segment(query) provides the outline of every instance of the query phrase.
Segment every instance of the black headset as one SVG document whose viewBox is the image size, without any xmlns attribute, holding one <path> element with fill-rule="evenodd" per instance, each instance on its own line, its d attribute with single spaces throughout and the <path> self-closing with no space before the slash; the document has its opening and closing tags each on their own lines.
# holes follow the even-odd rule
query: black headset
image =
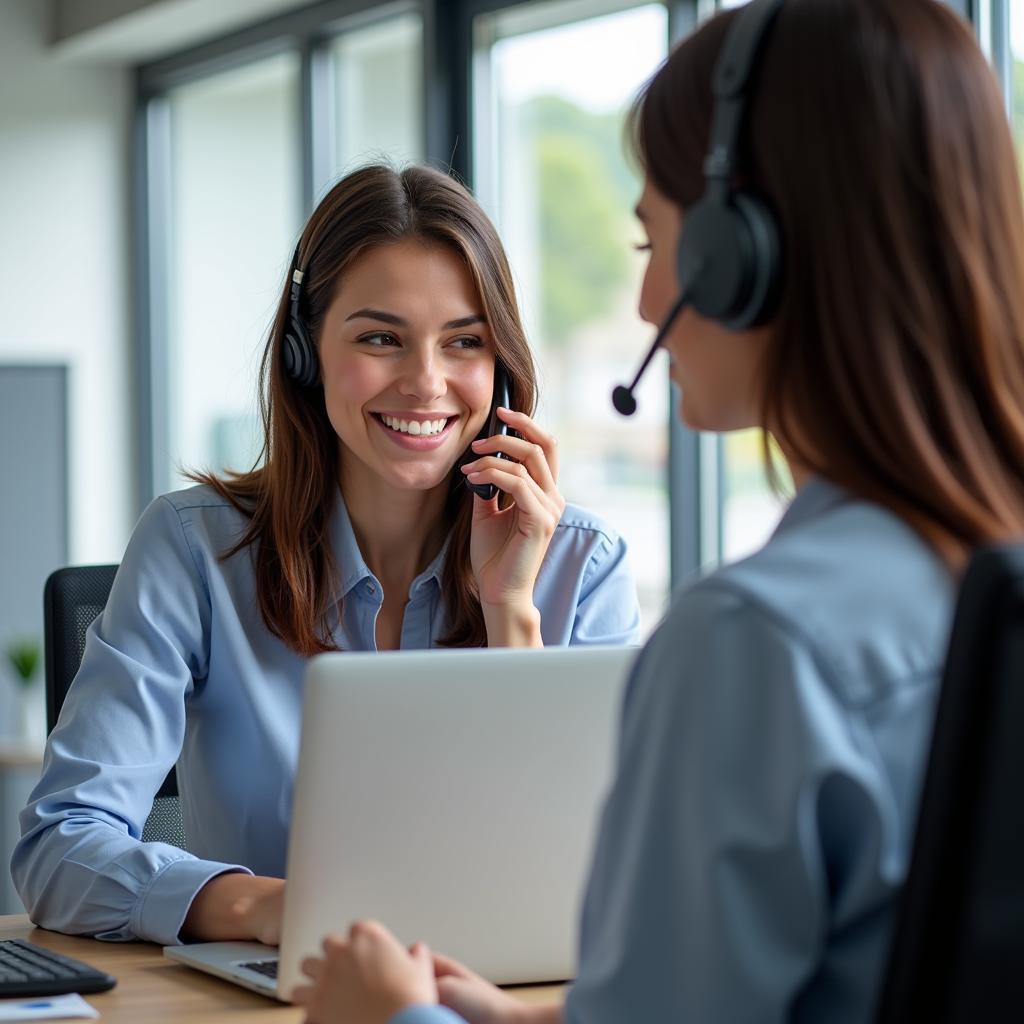
<svg viewBox="0 0 1024 1024">
<path fill-rule="evenodd" d="M 784 0 L 754 0 L 739 12 L 725 39 L 714 69 L 712 85 L 714 103 L 710 133 L 710 143 L 703 167 L 705 189 L 700 201 L 687 210 L 677 252 L 677 268 L 680 293 L 630 386 L 617 385 L 612 394 L 613 405 L 621 415 L 632 415 L 637 408 L 633 391 L 678 314 L 687 306 L 735 331 L 767 323 L 776 309 L 782 273 L 782 249 L 776 217 L 765 201 L 752 192 L 734 187 L 740 140 L 749 103 L 750 87 L 770 29 Z"/>
<path fill-rule="evenodd" d="M 288 377 L 296 381 L 300 386 L 311 387 L 319 381 L 319 363 L 316 350 L 302 317 L 300 309 L 302 281 L 305 275 L 298 267 L 300 242 L 296 247 L 292 262 L 288 321 L 282 347 L 283 366 Z"/>
</svg>

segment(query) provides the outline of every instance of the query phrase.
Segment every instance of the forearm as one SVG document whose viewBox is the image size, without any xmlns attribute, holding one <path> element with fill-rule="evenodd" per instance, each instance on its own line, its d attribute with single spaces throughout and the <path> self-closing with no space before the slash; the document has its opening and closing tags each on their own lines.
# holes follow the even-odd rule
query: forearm
<svg viewBox="0 0 1024 1024">
<path fill-rule="evenodd" d="M 217 875 L 204 885 L 196 895 L 186 916 L 181 933 L 183 939 L 197 941 L 255 940 L 273 944 L 278 942 L 279 923 L 272 914 L 259 913 L 258 908 L 268 903 L 280 902 L 285 882 L 281 879 L 237 873 Z"/>
<path fill-rule="evenodd" d="M 522 608 L 512 607 L 504 605 L 482 605 L 489 647 L 544 647 L 541 632 L 541 618 L 539 610 L 532 605 Z"/>
</svg>

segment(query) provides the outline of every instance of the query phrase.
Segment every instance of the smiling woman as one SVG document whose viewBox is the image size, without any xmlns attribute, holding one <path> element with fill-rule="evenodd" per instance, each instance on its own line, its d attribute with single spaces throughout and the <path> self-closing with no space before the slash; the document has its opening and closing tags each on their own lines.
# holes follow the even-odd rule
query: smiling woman
<svg viewBox="0 0 1024 1024">
<path fill-rule="evenodd" d="M 638 638 L 639 608 L 623 542 L 611 527 L 561 497 L 555 439 L 532 419 L 536 381 L 505 255 L 494 229 L 474 199 L 453 179 L 429 168 L 364 167 L 337 183 L 318 206 L 302 232 L 264 352 L 260 388 L 265 436 L 261 461 L 250 473 L 196 476 L 197 486 L 161 497 L 145 512 L 127 549 L 104 614 L 91 628 L 84 658 L 49 743 L 45 772 L 22 819 L 24 834 L 12 864 L 16 884 L 33 920 L 44 927 L 111 938 L 176 942 L 184 938 L 278 940 L 305 659 L 318 651 L 459 646 L 522 646 L 634 643 Z M 138 839 L 154 795 L 176 761 L 188 853 Z M 490 420 L 499 367 L 507 379 L 509 400 L 494 413 L 513 432 L 495 433 Z M 474 495 L 466 480 L 499 488 L 489 501 Z"/>
</svg>

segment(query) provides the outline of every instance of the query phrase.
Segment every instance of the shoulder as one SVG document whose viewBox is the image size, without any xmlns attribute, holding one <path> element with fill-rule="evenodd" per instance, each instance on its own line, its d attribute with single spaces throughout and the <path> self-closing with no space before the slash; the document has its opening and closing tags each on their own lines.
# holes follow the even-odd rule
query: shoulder
<svg viewBox="0 0 1024 1024">
<path fill-rule="evenodd" d="M 622 537 L 606 520 L 594 513 L 578 505 L 567 503 L 559 522 L 556 527 L 555 538 L 559 538 L 562 543 L 583 543 L 598 544 L 613 548 L 624 544 Z"/>
<path fill-rule="evenodd" d="M 219 554 L 236 544 L 244 533 L 248 520 L 245 515 L 208 485 L 198 485 L 166 493 L 155 498 L 144 512 L 133 533 L 133 544 L 155 542 L 158 538 L 183 543 L 192 551 L 193 558 L 203 551 Z"/>
<path fill-rule="evenodd" d="M 731 634 L 731 642 L 753 662 L 764 655 L 761 646 L 768 643 L 806 652 L 844 703 L 866 703 L 902 680 L 935 674 L 941 668 L 956 591 L 952 575 L 940 558 L 906 523 L 884 508 L 849 496 L 780 532 L 754 555 L 721 569 L 680 592 L 668 617 L 681 629 L 692 623 L 701 631 Z M 760 642 L 752 645 L 747 639 L 756 634 Z"/>
<path fill-rule="evenodd" d="M 571 570 L 587 580 L 593 581 L 618 570 L 627 571 L 627 546 L 621 535 L 603 518 L 577 505 L 567 504 L 550 542 L 546 558 L 549 572 L 567 573 Z"/>
</svg>

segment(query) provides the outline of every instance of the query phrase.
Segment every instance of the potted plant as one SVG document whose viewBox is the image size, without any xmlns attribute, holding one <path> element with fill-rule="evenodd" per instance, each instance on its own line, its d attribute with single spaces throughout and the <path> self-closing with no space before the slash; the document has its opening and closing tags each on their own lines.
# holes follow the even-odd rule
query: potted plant
<svg viewBox="0 0 1024 1024">
<path fill-rule="evenodd" d="M 9 643 L 6 651 L 7 659 L 18 685 L 21 716 L 20 732 L 23 739 L 31 741 L 42 740 L 41 695 L 34 683 L 41 661 L 40 645 L 35 640 L 22 638 Z"/>
</svg>

